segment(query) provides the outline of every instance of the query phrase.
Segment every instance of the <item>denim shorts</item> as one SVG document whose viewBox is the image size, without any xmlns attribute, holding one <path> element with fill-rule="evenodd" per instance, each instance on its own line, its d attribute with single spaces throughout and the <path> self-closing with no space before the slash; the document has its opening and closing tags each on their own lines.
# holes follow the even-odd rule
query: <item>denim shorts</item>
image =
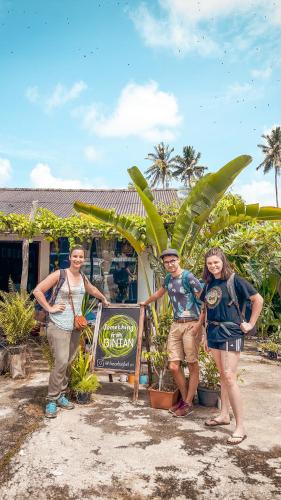
<svg viewBox="0 0 281 500">
<path fill-rule="evenodd" d="M 242 338 L 236 338 L 230 339 L 225 342 L 217 342 L 210 340 L 208 340 L 208 347 L 212 349 L 222 350 L 226 351 L 241 352 L 244 350 L 244 337 L 240 337 Z"/>
</svg>

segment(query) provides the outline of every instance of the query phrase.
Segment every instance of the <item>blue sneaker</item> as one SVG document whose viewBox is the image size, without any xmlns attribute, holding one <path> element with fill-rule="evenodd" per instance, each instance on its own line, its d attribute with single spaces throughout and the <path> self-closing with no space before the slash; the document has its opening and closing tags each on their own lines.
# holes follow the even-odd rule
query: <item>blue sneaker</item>
<svg viewBox="0 0 281 500">
<path fill-rule="evenodd" d="M 74 404 L 70 402 L 64 394 L 63 394 L 58 398 L 57 403 L 57 405 L 62 408 L 65 409 L 70 410 L 75 408 Z"/>
<path fill-rule="evenodd" d="M 46 406 L 45 412 L 45 416 L 48 418 L 53 418 L 57 417 L 57 406 L 55 401 L 49 401 Z"/>
</svg>

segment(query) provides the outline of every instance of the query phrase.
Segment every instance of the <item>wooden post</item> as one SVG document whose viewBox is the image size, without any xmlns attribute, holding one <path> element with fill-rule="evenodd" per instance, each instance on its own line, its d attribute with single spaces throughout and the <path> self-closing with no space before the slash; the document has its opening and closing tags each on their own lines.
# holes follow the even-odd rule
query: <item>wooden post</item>
<svg viewBox="0 0 281 500">
<path fill-rule="evenodd" d="M 145 343 L 146 352 L 150 353 L 150 338 L 151 320 L 149 316 L 148 318 L 148 314 L 146 310 L 144 325 Z M 151 362 L 148 358 L 147 362 L 148 370 L 149 385 L 152 385 L 152 369 Z"/>
<path fill-rule="evenodd" d="M 23 241 L 22 248 L 22 270 L 21 279 L 20 290 L 22 291 L 26 291 L 27 289 L 28 276 L 29 264 L 29 240 L 25 238 Z M 34 219 L 35 215 L 38 205 L 38 201 L 32 201 L 32 206 L 31 211 L 29 216 L 29 220 L 31 223 Z"/>
<path fill-rule="evenodd" d="M 134 384 L 134 388 L 133 401 L 136 401 L 138 399 L 139 385 L 140 369 L 141 363 L 142 341 L 143 336 L 144 320 L 145 310 L 144 306 L 140 306 L 140 312 L 138 330 L 137 348 L 136 357 L 135 377 Z"/>
<path fill-rule="evenodd" d="M 102 308 L 102 304 L 101 301 L 98 305 L 97 313 L 96 318 L 94 331 L 93 335 L 92 348 L 92 357 L 91 361 L 90 368 L 92 372 L 95 370 L 95 363 L 96 353 L 98 338 L 99 329 L 101 318 Z"/>
</svg>

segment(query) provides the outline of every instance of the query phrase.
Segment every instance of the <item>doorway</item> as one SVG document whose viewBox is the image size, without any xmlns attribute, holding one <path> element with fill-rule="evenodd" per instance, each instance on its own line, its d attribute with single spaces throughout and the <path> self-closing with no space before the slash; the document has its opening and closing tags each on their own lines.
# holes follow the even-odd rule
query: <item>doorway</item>
<svg viewBox="0 0 281 500">
<path fill-rule="evenodd" d="M 20 286 L 22 267 L 22 242 L 0 241 L 0 289 L 8 292 L 8 286 L 9 278 L 11 278 L 18 291 Z M 29 246 L 29 267 L 27 288 L 29 292 L 34 289 L 38 281 L 38 270 L 39 248 L 39 242 L 32 242 Z"/>
</svg>

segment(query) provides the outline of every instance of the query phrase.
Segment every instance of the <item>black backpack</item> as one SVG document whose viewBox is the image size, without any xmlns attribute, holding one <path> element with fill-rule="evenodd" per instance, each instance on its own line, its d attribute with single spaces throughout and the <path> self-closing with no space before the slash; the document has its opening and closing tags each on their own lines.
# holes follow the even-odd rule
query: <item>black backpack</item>
<svg viewBox="0 0 281 500">
<path fill-rule="evenodd" d="M 235 288 L 235 273 L 232 273 L 230 277 L 228 279 L 226 285 L 227 283 L 227 289 L 231 299 L 230 303 L 227 305 L 232 306 L 230 305 L 234 304 L 236 308 L 240 318 L 241 322 L 246 321 L 247 323 L 250 319 L 252 312 L 252 304 L 250 300 L 245 300 L 242 306 L 242 310 L 240 310 L 240 308 Z M 256 326 L 247 334 L 256 334 L 257 328 L 256 330 Z"/>
<path fill-rule="evenodd" d="M 58 294 L 65 281 L 66 277 L 66 270 L 64 269 L 60 269 L 60 274 L 59 279 L 56 285 L 53 289 L 47 291 L 45 295 L 46 298 L 50 305 L 54 305 L 55 302 Z M 37 302 L 36 301 L 35 308 L 35 319 L 41 323 L 46 323 L 48 319 L 48 314 L 46 310 Z"/>
</svg>

